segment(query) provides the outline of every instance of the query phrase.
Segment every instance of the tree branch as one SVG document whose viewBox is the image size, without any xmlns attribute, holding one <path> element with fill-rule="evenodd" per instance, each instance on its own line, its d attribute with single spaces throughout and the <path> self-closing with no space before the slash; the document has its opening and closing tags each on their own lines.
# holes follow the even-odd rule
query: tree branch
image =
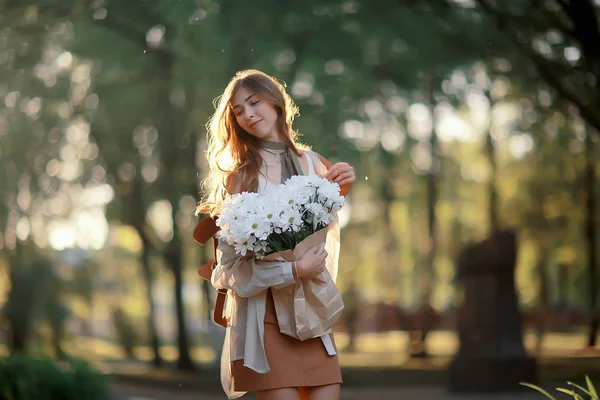
<svg viewBox="0 0 600 400">
<path fill-rule="evenodd" d="M 107 14 L 107 17 L 103 19 L 99 20 L 93 19 L 93 22 L 99 26 L 106 28 L 113 31 L 120 36 L 134 43 L 142 49 L 146 48 L 147 46 L 145 38 L 145 33 L 133 28 L 126 24 L 120 22 L 113 18 L 110 18 Z"/>
<path fill-rule="evenodd" d="M 569 9 L 571 5 L 570 3 L 569 3 L 565 0 L 556 0 L 556 1 L 561 7 L 565 12 L 565 13 L 569 14 Z"/>
<path fill-rule="evenodd" d="M 546 11 L 545 15 L 553 22 L 556 28 L 572 40 L 579 42 L 579 38 L 576 35 L 574 30 L 569 28 L 556 14 L 548 10 L 544 10 Z"/>
<path fill-rule="evenodd" d="M 591 107 L 585 104 L 583 99 L 575 93 L 568 89 L 561 79 L 554 74 L 549 67 L 547 62 L 543 60 L 540 56 L 534 54 L 521 43 L 508 29 L 505 33 L 510 42 L 524 55 L 531 60 L 537 71 L 542 78 L 557 91 L 559 95 L 567 99 L 578 108 L 581 115 L 585 120 L 596 128 L 596 133 L 600 128 L 600 115 L 593 111 Z M 498 12 L 485 0 L 476 0 L 482 9 L 495 18 L 497 23 L 503 24 L 504 22 Z"/>
<path fill-rule="evenodd" d="M 548 67 L 545 62 L 541 60 L 537 56 L 531 55 L 530 56 L 537 70 L 544 80 L 554 88 L 555 88 L 559 95 L 567 99 L 579 109 L 581 116 L 597 129 L 600 129 L 600 116 L 589 107 L 574 93 L 566 88 L 566 87 L 562 82 Z"/>
</svg>

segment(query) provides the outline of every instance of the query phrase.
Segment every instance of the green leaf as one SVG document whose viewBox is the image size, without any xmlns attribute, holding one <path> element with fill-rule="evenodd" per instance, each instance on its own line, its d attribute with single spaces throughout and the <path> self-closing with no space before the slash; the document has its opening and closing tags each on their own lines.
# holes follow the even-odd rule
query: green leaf
<svg viewBox="0 0 600 400">
<path fill-rule="evenodd" d="M 599 400 L 600 400 L 600 398 L 595 388 L 588 375 L 585 376 L 587 386 L 592 397 L 592 399 Z"/>
<path fill-rule="evenodd" d="M 563 388 L 556 388 L 557 391 L 567 394 L 573 397 L 573 399 L 578 400 L 585 400 L 582 396 L 576 393 L 572 390 L 568 390 Z"/>
<path fill-rule="evenodd" d="M 538 386 L 532 384 L 521 382 L 520 384 L 527 387 L 531 388 L 543 394 L 547 397 L 552 400 L 557 400 L 556 398 L 546 391 Z"/>
<path fill-rule="evenodd" d="M 575 387 L 582 391 L 584 393 L 592 397 L 593 400 L 594 398 L 590 392 L 581 386 L 572 382 L 568 381 L 567 384 Z"/>
</svg>

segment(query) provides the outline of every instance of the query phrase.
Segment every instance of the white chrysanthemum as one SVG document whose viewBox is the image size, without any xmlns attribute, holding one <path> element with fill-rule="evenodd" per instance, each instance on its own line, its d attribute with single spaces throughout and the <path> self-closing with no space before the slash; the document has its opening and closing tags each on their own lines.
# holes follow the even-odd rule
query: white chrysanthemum
<svg viewBox="0 0 600 400">
<path fill-rule="evenodd" d="M 255 213 L 260 203 L 260 198 L 258 193 L 244 192 L 241 197 L 243 198 L 236 204 L 237 208 L 236 213 L 242 215 Z"/>
<path fill-rule="evenodd" d="M 327 215 L 328 211 L 323 205 L 319 203 L 313 202 L 314 203 L 309 203 L 305 205 L 305 210 L 309 213 L 311 218 L 314 217 L 318 217 L 320 220 L 326 213 Z"/>
<path fill-rule="evenodd" d="M 237 218 L 236 208 L 242 196 L 236 195 L 230 198 L 223 202 L 221 213 L 218 218 L 216 222 L 217 226 L 221 227 L 231 224 L 233 220 Z"/>
<path fill-rule="evenodd" d="M 314 230 L 326 225 L 331 219 L 331 215 L 328 211 L 322 204 L 313 202 L 306 205 L 305 206 L 306 213 L 304 219 L 307 223 L 311 225 Z"/>
<path fill-rule="evenodd" d="M 281 186 L 282 193 L 280 193 L 288 203 L 291 199 L 295 205 L 301 205 L 310 201 L 310 197 L 315 193 L 313 184 L 315 179 L 321 179 L 316 176 L 294 176 L 284 182 Z"/>
<path fill-rule="evenodd" d="M 274 192 L 274 196 L 276 200 L 276 204 L 284 209 L 286 208 L 295 206 L 297 202 L 297 196 L 292 187 L 285 185 L 279 185 L 276 192 Z"/>
<path fill-rule="evenodd" d="M 254 209 L 259 204 L 258 195 L 254 193 L 243 192 L 245 193 L 236 194 L 224 201 L 221 214 L 217 220 L 216 224 L 221 228 L 217 238 L 224 240 L 231 245 L 242 243 L 246 241 L 251 232 L 249 228 L 251 224 L 248 219 L 251 215 L 255 215 Z"/>
<path fill-rule="evenodd" d="M 255 238 L 251 236 L 239 242 L 236 242 L 234 246 L 235 248 L 236 253 L 240 254 L 244 257 L 246 255 L 248 251 L 252 251 L 254 247 L 254 243 L 256 242 L 256 238 Z"/>
<path fill-rule="evenodd" d="M 265 240 L 272 231 L 271 223 L 265 219 L 263 215 L 257 214 L 250 214 L 247 219 L 247 223 L 245 224 L 246 234 L 255 236 L 258 240 Z"/>
<path fill-rule="evenodd" d="M 340 189 L 338 184 L 327 181 L 326 181 L 317 189 L 317 193 L 319 197 L 323 197 L 329 199 L 331 199 L 339 197 Z"/>
<path fill-rule="evenodd" d="M 298 208 L 291 208 L 285 210 L 279 218 L 279 226 L 281 227 L 282 231 L 286 231 L 291 229 L 293 231 L 299 231 L 302 226 L 304 222 L 302 219 L 302 215 Z"/>
<path fill-rule="evenodd" d="M 343 207 L 344 203 L 344 199 L 341 195 L 336 198 L 332 198 L 334 199 L 329 198 L 324 201 L 322 201 L 322 204 L 326 207 L 332 212 L 334 212 L 338 211 Z"/>
<path fill-rule="evenodd" d="M 252 250 L 255 254 L 258 259 L 262 259 L 267 252 L 269 247 L 266 241 L 262 240 L 259 240 L 255 242 Z"/>
<path fill-rule="evenodd" d="M 325 205 L 327 207 L 333 212 L 339 211 L 343 207 L 345 200 L 346 199 L 342 196 L 338 196 L 333 198 L 328 199 L 328 200 Z"/>
<path fill-rule="evenodd" d="M 305 175 L 301 176 L 294 176 L 286 180 L 285 184 L 290 186 L 299 188 L 306 187 L 318 187 L 322 185 L 325 179 L 320 177 L 316 175 Z"/>
</svg>

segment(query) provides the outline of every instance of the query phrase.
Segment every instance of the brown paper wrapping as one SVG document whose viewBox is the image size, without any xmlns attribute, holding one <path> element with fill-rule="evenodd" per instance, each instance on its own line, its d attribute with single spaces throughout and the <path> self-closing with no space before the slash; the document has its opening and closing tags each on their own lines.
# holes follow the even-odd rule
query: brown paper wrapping
<svg viewBox="0 0 600 400">
<path fill-rule="evenodd" d="M 281 333 L 285 334 L 300 340 L 304 340 L 320 336 L 327 332 L 339 318 L 344 308 L 342 297 L 327 268 L 318 276 L 327 283 L 323 284 L 309 279 L 302 279 L 294 284 L 281 289 L 271 289 L 277 292 L 274 296 L 274 302 Z M 329 228 L 325 228 L 311 235 L 298 244 L 293 250 L 287 250 L 271 254 L 265 257 L 264 261 L 298 261 L 307 251 L 315 246 L 326 243 Z M 293 313 L 288 313 L 283 311 L 282 304 L 293 304 Z"/>
</svg>

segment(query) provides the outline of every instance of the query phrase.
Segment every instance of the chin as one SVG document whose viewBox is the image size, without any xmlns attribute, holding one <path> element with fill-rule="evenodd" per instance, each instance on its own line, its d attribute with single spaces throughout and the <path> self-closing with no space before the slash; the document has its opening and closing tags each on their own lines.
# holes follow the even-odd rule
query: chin
<svg viewBox="0 0 600 400">
<path fill-rule="evenodd" d="M 269 140 L 272 136 L 272 132 L 268 130 L 262 129 L 260 130 L 255 130 L 251 132 L 250 131 L 246 131 L 248 134 L 258 139 L 265 140 Z"/>
<path fill-rule="evenodd" d="M 249 135 L 258 139 L 264 139 L 267 135 L 256 132 L 250 133 L 249 131 Z"/>
<path fill-rule="evenodd" d="M 270 136 L 268 132 L 257 132 L 253 134 L 256 138 L 263 140 L 268 139 Z"/>
</svg>

